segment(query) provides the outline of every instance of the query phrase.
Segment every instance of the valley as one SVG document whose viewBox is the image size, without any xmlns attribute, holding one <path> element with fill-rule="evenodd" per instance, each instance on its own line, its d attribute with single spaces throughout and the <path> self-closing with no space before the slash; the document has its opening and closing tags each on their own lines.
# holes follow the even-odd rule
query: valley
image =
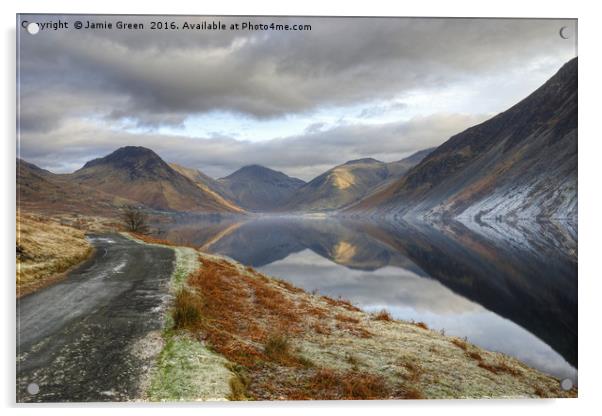
<svg viewBox="0 0 602 416">
<path fill-rule="evenodd" d="M 561 390 L 559 380 L 568 379 L 577 385 L 577 57 L 525 99 L 485 121 L 440 141 L 440 146 L 414 149 L 398 160 L 381 161 L 369 156 L 342 161 L 312 178 L 301 179 L 271 167 L 249 163 L 222 177 L 210 177 L 201 166 L 184 166 L 145 146 L 124 146 L 89 160 L 71 173 L 54 173 L 20 158 L 16 162 L 17 202 L 17 324 L 19 329 L 17 382 L 20 401 L 137 400 L 258 400 L 513 397 L 575 397 L 577 389 Z M 42 386 L 41 395 L 33 397 L 23 394 L 34 379 Z M 133 229 L 123 218 L 138 214 L 141 228 Z M 64 360 L 86 367 L 81 373 Z M 98 368 L 106 355 L 113 360 Z M 53 371 L 64 376 L 54 381 Z M 86 387 L 65 387 L 75 382 Z"/>
<path fill-rule="evenodd" d="M 22 160 L 17 163 L 18 200 L 22 208 L 48 212 L 88 212 L 103 215 L 129 204 L 138 204 L 154 211 L 171 212 L 235 214 L 254 213 L 326 213 L 333 215 L 364 217 L 426 218 L 435 217 L 474 219 L 479 218 L 531 219 L 538 218 L 575 220 L 577 212 L 577 62 L 577 57 L 563 66 L 549 81 L 515 106 L 485 122 L 454 136 L 435 149 L 425 149 L 398 161 L 386 163 L 370 158 L 347 161 L 306 182 L 261 165 L 245 166 L 223 178 L 213 179 L 197 168 L 168 163 L 149 148 L 126 146 L 104 157 L 87 162 L 81 169 L 69 174 L 54 174 Z"/>
</svg>

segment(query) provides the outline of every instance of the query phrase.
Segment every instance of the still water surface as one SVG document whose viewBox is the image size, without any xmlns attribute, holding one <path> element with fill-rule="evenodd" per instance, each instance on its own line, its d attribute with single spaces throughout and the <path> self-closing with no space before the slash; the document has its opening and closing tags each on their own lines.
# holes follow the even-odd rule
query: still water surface
<svg viewBox="0 0 602 416">
<path fill-rule="evenodd" d="M 536 368 L 560 378 L 577 379 L 577 243 L 576 226 L 569 224 L 535 223 L 464 223 L 426 224 L 358 222 L 329 218 L 257 217 L 253 218 L 180 219 L 174 223 L 158 225 L 160 236 L 176 242 L 193 244 L 209 252 L 223 254 L 267 274 L 287 280 L 300 287 L 334 297 L 342 297 L 369 311 L 387 310 L 397 318 L 424 322 L 431 328 L 462 337 L 484 348 L 509 354 Z"/>
</svg>

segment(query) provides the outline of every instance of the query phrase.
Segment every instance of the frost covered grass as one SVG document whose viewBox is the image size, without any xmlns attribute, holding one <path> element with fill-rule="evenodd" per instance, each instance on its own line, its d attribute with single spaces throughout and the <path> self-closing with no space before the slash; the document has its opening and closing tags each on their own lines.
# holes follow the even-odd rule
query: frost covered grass
<svg viewBox="0 0 602 416">
<path fill-rule="evenodd" d="M 182 289 L 186 282 L 186 280 L 190 273 L 199 267 L 198 254 L 194 249 L 183 247 L 175 247 L 176 262 L 175 269 L 171 279 L 170 290 L 173 293 L 177 293 Z"/>
<path fill-rule="evenodd" d="M 169 288 L 171 296 L 166 306 L 165 322 L 161 338 L 163 346 L 149 375 L 150 380 L 142 396 L 143 400 L 172 402 L 179 401 L 214 401 L 227 400 L 232 397 L 232 382 L 238 378 L 230 369 L 230 364 L 226 359 L 212 351 L 205 343 L 195 338 L 188 328 L 194 327 L 201 318 L 196 300 L 187 284 L 187 277 L 199 268 L 198 253 L 194 248 L 177 246 L 169 242 L 144 235 L 123 234 L 140 242 L 172 248 L 175 252 L 175 262 Z"/>
<path fill-rule="evenodd" d="M 340 399 L 392 399 L 518 397 L 575 397 L 576 390 L 565 392 L 559 388 L 559 381 L 502 354 L 486 351 L 463 340 L 446 336 L 430 329 L 422 323 L 398 321 L 385 313 L 367 314 L 347 301 L 307 293 L 289 283 L 263 275 L 253 269 L 223 258 L 200 254 L 201 267 L 186 280 L 190 296 L 198 298 L 192 304 L 199 308 L 201 318 L 187 328 L 190 332 L 228 360 L 230 369 L 236 375 L 231 381 L 231 399 L 269 400 Z"/>
<path fill-rule="evenodd" d="M 232 396 L 231 381 L 235 376 L 228 368 L 229 362 L 221 356 L 215 353 L 204 343 L 194 338 L 188 329 L 194 327 L 201 319 L 198 301 L 186 284 L 188 276 L 199 267 L 198 254 L 194 249 L 183 247 L 174 247 L 176 258 L 174 271 L 170 280 L 170 292 L 173 296 L 166 314 L 163 336 L 164 346 L 151 373 L 151 383 L 146 395 L 150 401 L 203 401 L 226 400 Z"/>
<path fill-rule="evenodd" d="M 225 359 L 209 350 L 201 343 L 185 335 L 179 334 L 173 334 L 167 340 L 158 358 L 156 366 L 147 395 L 150 401 L 175 401 L 222 400 L 230 395 L 230 379 L 232 375 L 226 367 L 228 363 Z"/>
<path fill-rule="evenodd" d="M 17 296 L 22 296 L 55 280 L 64 272 L 88 258 L 92 252 L 92 245 L 86 240 L 84 231 L 66 225 L 62 225 L 47 217 L 21 214 L 17 218 L 17 239 L 16 243 L 17 251 L 16 261 L 17 265 L 17 274 L 16 278 Z"/>
<path fill-rule="evenodd" d="M 198 252 L 189 248 L 174 248 L 183 251 L 177 255 L 171 290 L 174 296 L 163 337 L 164 347 L 157 360 L 148 392 L 149 400 L 293 400 L 467 398 L 546 397 L 576 397 L 577 390 L 563 391 L 557 379 L 539 372 L 508 356 L 484 350 L 462 339 L 450 337 L 430 329 L 422 323 L 399 321 L 384 312 L 370 314 L 362 311 L 348 301 L 307 293 L 285 281 L 269 277 L 229 259 Z"/>
</svg>

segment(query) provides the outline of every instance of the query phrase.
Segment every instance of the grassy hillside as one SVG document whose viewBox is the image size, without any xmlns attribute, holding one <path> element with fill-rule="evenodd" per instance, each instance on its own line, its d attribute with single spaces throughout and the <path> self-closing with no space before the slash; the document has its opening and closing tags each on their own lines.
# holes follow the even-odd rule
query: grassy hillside
<svg viewBox="0 0 602 416">
<path fill-rule="evenodd" d="M 235 207 L 214 192 L 199 186 L 194 182 L 171 167 L 153 151 L 143 147 L 125 146 L 104 157 L 89 161 L 83 167 L 72 174 L 67 175 L 70 182 L 74 184 L 87 186 L 123 198 L 128 198 L 156 210 L 204 213 L 209 212 L 241 212 L 241 208 Z"/>
<path fill-rule="evenodd" d="M 84 231 L 65 225 L 61 225 L 50 219 L 39 216 L 23 214 L 17 217 L 17 253 L 16 257 L 17 267 L 17 276 L 16 280 L 17 296 L 22 296 L 57 279 L 60 275 L 71 267 L 83 261 L 90 255 L 92 248 L 85 238 Z"/>
<path fill-rule="evenodd" d="M 500 353 L 486 351 L 464 340 L 430 330 L 424 324 L 395 320 L 385 311 L 374 314 L 366 313 L 344 300 L 310 294 L 284 281 L 266 276 L 228 259 L 198 252 L 199 267 L 175 285 L 173 305 L 169 313 L 166 343 L 155 370 L 150 400 L 281 400 L 386 399 L 544 397 L 576 397 L 577 390 L 562 391 L 558 380 L 531 368 L 515 359 Z M 194 364 L 195 372 L 182 371 L 176 363 Z M 224 368 L 229 371 L 229 389 L 224 388 L 225 379 Z M 207 396 L 208 390 L 219 391 L 219 396 Z M 177 372 L 177 385 L 170 381 Z"/>
</svg>

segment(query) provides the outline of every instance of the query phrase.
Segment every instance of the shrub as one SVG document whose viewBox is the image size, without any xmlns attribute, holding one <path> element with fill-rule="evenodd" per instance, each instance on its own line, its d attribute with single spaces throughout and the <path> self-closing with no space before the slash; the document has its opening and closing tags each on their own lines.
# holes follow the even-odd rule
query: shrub
<svg viewBox="0 0 602 416">
<path fill-rule="evenodd" d="M 418 364 L 412 361 L 408 360 L 409 361 L 406 361 L 401 364 L 407 371 L 407 377 L 408 381 L 410 381 L 414 383 L 418 382 L 420 378 L 424 372 L 423 368 Z"/>
<path fill-rule="evenodd" d="M 392 321 L 392 318 L 390 314 L 387 310 L 383 309 L 374 316 L 375 321 L 376 320 L 385 321 Z"/>
<path fill-rule="evenodd" d="M 126 206 L 123 210 L 122 216 L 122 220 L 126 228 L 126 230 L 132 232 L 140 234 L 147 234 L 149 231 L 148 223 L 147 225 L 148 220 L 147 216 L 140 208 L 132 206 Z"/>
<path fill-rule="evenodd" d="M 308 381 L 308 393 L 313 397 L 324 399 L 364 400 L 389 398 L 392 394 L 392 390 L 387 384 L 382 376 L 357 371 L 339 372 L 329 369 L 319 369 Z"/>
<path fill-rule="evenodd" d="M 479 352 L 475 351 L 470 351 L 466 353 L 468 357 L 469 357 L 475 360 L 480 361 L 482 360 L 482 357 Z"/>
<path fill-rule="evenodd" d="M 176 296 L 173 314 L 174 326 L 177 329 L 190 328 L 195 326 L 201 321 L 201 306 L 198 297 L 193 293 L 183 288 Z"/>
<path fill-rule="evenodd" d="M 521 375 L 521 371 L 511 366 L 504 360 L 499 360 L 492 364 L 487 363 L 483 361 L 478 362 L 478 366 L 491 372 L 497 375 L 497 374 L 502 373 L 506 373 L 515 377 Z"/>
<path fill-rule="evenodd" d="M 418 322 L 414 323 L 414 325 L 425 330 L 428 330 L 428 327 L 426 323 L 422 322 Z"/>
<path fill-rule="evenodd" d="M 459 348 L 467 352 L 468 346 L 467 342 L 463 340 L 458 338 L 454 338 L 451 342 Z"/>
<path fill-rule="evenodd" d="M 229 382 L 231 393 L 228 399 L 238 401 L 247 399 L 247 392 L 250 382 L 248 374 L 245 368 L 237 364 L 228 363 L 227 367 L 233 374 Z"/>
<path fill-rule="evenodd" d="M 352 323 L 356 324 L 360 322 L 359 319 L 349 316 L 342 314 L 336 314 L 335 317 L 338 321 L 343 322 Z"/>
<path fill-rule="evenodd" d="M 276 335 L 270 335 L 266 341 L 264 348 L 264 352 L 266 356 L 273 360 L 277 362 L 287 361 L 290 356 L 290 352 L 289 349 L 290 347 L 288 339 L 282 335 L 278 334 Z"/>
</svg>

